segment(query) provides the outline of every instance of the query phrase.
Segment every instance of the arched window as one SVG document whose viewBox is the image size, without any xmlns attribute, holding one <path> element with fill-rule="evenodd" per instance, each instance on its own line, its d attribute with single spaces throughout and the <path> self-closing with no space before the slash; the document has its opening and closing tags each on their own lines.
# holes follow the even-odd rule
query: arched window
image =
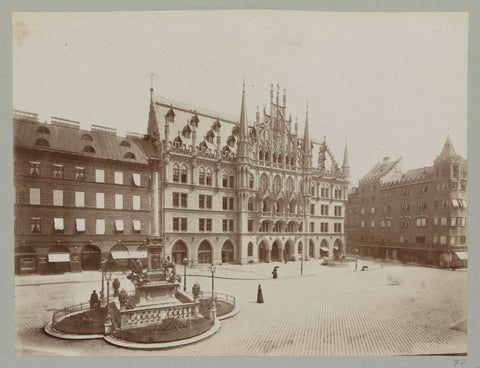
<svg viewBox="0 0 480 368">
<path fill-rule="evenodd" d="M 49 148 L 50 146 L 49 142 L 45 139 L 41 138 L 35 141 L 35 146 L 42 147 L 44 147 Z"/>
<path fill-rule="evenodd" d="M 228 175 L 226 171 L 225 170 L 222 176 L 222 185 L 224 188 L 228 187 Z"/>
<path fill-rule="evenodd" d="M 175 182 L 179 182 L 179 169 L 178 165 L 174 165 L 172 170 L 173 176 L 173 181 Z"/>
<path fill-rule="evenodd" d="M 262 161 L 264 160 L 264 154 L 262 150 L 260 150 L 259 155 L 259 160 Z"/>
<path fill-rule="evenodd" d="M 203 240 L 198 249 L 198 263 L 201 264 L 208 264 L 212 263 L 212 249 L 209 243 L 205 240 Z"/>
<path fill-rule="evenodd" d="M 260 178 L 260 189 L 263 191 L 267 190 L 269 185 L 269 181 L 268 177 L 266 173 L 263 173 Z"/>
<path fill-rule="evenodd" d="M 82 134 L 81 140 L 86 141 L 93 141 L 93 140 L 92 136 L 88 134 L 84 134 L 83 136 Z"/>
<path fill-rule="evenodd" d="M 125 147 L 131 147 L 130 142 L 129 142 L 125 140 L 124 140 L 120 142 L 120 146 Z"/>
<path fill-rule="evenodd" d="M 251 196 L 248 200 L 247 206 L 247 210 L 249 211 L 253 211 L 254 209 L 254 201 L 252 197 Z"/>
<path fill-rule="evenodd" d="M 199 170 L 199 184 L 201 185 L 205 185 L 205 171 L 204 167 L 200 167 Z"/>
<path fill-rule="evenodd" d="M 282 181 L 279 175 L 275 176 L 273 183 L 273 189 L 276 194 L 282 190 Z"/>
<path fill-rule="evenodd" d="M 36 130 L 37 133 L 50 134 L 50 130 L 47 127 L 41 126 Z"/>
<path fill-rule="evenodd" d="M 125 152 L 124 158 L 127 159 L 135 159 L 135 155 L 131 152 L 127 152 L 126 154 Z"/>
<path fill-rule="evenodd" d="M 252 242 L 250 242 L 248 243 L 247 252 L 247 256 L 252 257 L 253 255 L 253 246 Z"/>
<path fill-rule="evenodd" d="M 270 161 L 270 156 L 269 152 L 266 152 L 264 157 L 265 161 Z"/>
<path fill-rule="evenodd" d="M 82 151 L 86 153 L 92 153 L 94 154 L 96 152 L 94 148 L 92 146 L 88 145 L 84 147 Z"/>
<path fill-rule="evenodd" d="M 187 183 L 187 167 L 184 165 L 182 165 L 181 172 L 181 182 L 183 183 Z"/>
<path fill-rule="evenodd" d="M 212 184 L 212 179 L 213 173 L 212 175 L 212 170 L 211 168 L 207 168 L 206 175 L 206 185 L 211 186 Z"/>
</svg>

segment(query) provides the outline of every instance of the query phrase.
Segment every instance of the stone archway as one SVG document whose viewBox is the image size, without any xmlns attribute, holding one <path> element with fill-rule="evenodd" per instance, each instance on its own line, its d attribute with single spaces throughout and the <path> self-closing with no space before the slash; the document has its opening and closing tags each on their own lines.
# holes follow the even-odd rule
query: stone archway
<svg viewBox="0 0 480 368">
<path fill-rule="evenodd" d="M 259 245 L 258 248 L 258 262 L 262 262 L 267 263 L 268 261 L 268 248 L 265 242 L 265 241 L 262 240 Z"/>
<path fill-rule="evenodd" d="M 210 244 L 207 240 L 203 240 L 200 244 L 197 251 L 198 261 L 199 264 L 212 264 L 213 260 L 213 253 L 212 248 Z"/>
<path fill-rule="evenodd" d="M 183 259 L 188 258 L 188 252 L 187 247 L 184 241 L 182 240 L 177 240 L 172 248 L 172 262 L 173 262 L 178 265 L 182 265 L 183 263 Z"/>
<path fill-rule="evenodd" d="M 281 262 L 282 260 L 282 254 L 281 245 L 279 240 L 275 240 L 272 246 L 271 253 L 271 260 L 274 262 Z"/>
<path fill-rule="evenodd" d="M 70 266 L 70 252 L 67 247 L 62 246 L 57 244 L 49 249 L 48 254 L 48 270 L 52 273 L 59 274 L 71 271 Z"/>
<path fill-rule="evenodd" d="M 325 239 L 324 238 L 321 242 L 320 247 L 320 258 L 326 257 L 327 259 L 329 256 L 329 252 L 328 241 Z"/>
<path fill-rule="evenodd" d="M 222 263 L 233 263 L 234 261 L 234 247 L 231 241 L 230 240 L 226 240 L 222 247 L 221 254 L 222 259 Z"/>
<path fill-rule="evenodd" d="M 37 254 L 35 250 L 29 246 L 24 245 L 15 248 L 15 274 L 31 274 L 37 272 Z"/>
<path fill-rule="evenodd" d="M 285 244 L 284 256 L 287 257 L 287 260 L 293 260 L 294 255 L 295 253 L 295 249 L 293 241 L 290 239 L 288 239 Z"/>
<path fill-rule="evenodd" d="M 100 269 L 101 265 L 101 249 L 93 244 L 87 244 L 82 248 L 81 253 L 81 270 L 94 270 L 96 271 Z"/>
</svg>

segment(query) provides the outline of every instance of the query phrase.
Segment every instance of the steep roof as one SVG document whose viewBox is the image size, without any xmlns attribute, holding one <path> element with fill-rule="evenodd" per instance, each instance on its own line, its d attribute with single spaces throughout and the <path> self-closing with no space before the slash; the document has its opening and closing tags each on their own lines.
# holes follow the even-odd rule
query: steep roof
<svg viewBox="0 0 480 368">
<path fill-rule="evenodd" d="M 68 123 L 58 123 L 58 119 L 52 118 L 52 124 L 43 123 L 32 121 L 28 121 L 21 119 L 14 119 L 14 144 L 19 146 L 36 147 L 100 158 L 138 163 L 143 164 L 149 164 L 147 159 L 149 142 L 143 139 L 141 135 L 134 137 L 125 137 L 117 136 L 114 129 L 97 126 L 93 126 L 91 131 L 79 129 L 79 124 L 74 122 Z M 49 147 L 36 145 L 37 140 L 46 140 Z M 95 152 L 84 152 L 86 146 L 91 146 Z M 133 154 L 134 158 L 126 159 L 124 155 L 129 152 Z"/>
<path fill-rule="evenodd" d="M 457 155 L 453 145 L 450 138 L 450 135 L 448 135 L 445 143 L 441 153 L 439 157 L 450 157 L 455 156 Z"/>
<path fill-rule="evenodd" d="M 374 180 L 377 180 L 381 178 L 393 170 L 396 166 L 401 160 L 401 158 L 398 159 L 394 161 L 390 161 L 388 158 L 384 158 L 382 162 L 377 163 L 362 179 L 359 180 L 360 184 L 363 183 Z"/>
</svg>

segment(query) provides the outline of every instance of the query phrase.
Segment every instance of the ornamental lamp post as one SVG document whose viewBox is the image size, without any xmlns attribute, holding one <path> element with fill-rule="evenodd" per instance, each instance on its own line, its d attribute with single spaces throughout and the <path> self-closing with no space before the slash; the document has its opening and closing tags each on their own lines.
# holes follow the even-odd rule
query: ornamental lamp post
<svg viewBox="0 0 480 368">
<path fill-rule="evenodd" d="M 357 271 L 357 265 L 358 251 L 358 247 L 356 250 L 355 265 L 355 271 Z"/>
<path fill-rule="evenodd" d="M 102 282 L 100 294 L 100 298 L 103 299 L 104 299 L 104 282 L 106 266 L 106 260 L 102 260 L 100 270 L 102 274 Z"/>
<path fill-rule="evenodd" d="M 187 290 L 186 281 L 186 268 L 188 264 L 188 259 L 186 257 L 183 259 L 184 271 L 184 292 L 188 291 Z"/>
<path fill-rule="evenodd" d="M 109 300 L 109 288 L 110 282 L 112 278 L 112 272 L 109 270 L 108 269 L 105 273 L 105 278 L 107 282 L 107 320 L 111 319 L 110 318 Z"/>
<path fill-rule="evenodd" d="M 212 276 L 212 307 L 215 308 L 214 295 L 214 276 L 216 269 L 212 262 L 212 266 L 211 264 L 210 269 Z"/>
</svg>

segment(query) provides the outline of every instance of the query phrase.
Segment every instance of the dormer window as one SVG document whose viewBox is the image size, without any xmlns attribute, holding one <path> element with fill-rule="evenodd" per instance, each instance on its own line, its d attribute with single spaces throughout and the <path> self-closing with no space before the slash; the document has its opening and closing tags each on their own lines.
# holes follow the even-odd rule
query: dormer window
<svg viewBox="0 0 480 368">
<path fill-rule="evenodd" d="M 126 154 L 125 152 L 124 158 L 127 159 L 134 159 L 136 158 L 134 154 L 131 152 L 127 152 Z"/>
<path fill-rule="evenodd" d="M 41 126 L 36 130 L 37 133 L 50 134 L 50 130 L 47 127 Z"/>
<path fill-rule="evenodd" d="M 206 141 L 210 143 L 213 143 L 214 138 L 215 134 L 214 134 L 213 130 L 209 130 L 207 133 L 206 137 Z"/>
<path fill-rule="evenodd" d="M 186 139 L 190 139 L 191 133 L 192 131 L 189 125 L 187 125 L 183 128 L 182 133 L 183 137 L 188 138 Z"/>
<path fill-rule="evenodd" d="M 190 124 L 193 126 L 198 127 L 199 118 L 198 117 L 196 113 L 192 118 L 191 117 Z"/>
<path fill-rule="evenodd" d="M 45 139 L 41 138 L 36 140 L 34 145 L 40 147 L 42 147 L 49 148 L 50 146 L 49 142 Z"/>
<path fill-rule="evenodd" d="M 40 163 L 38 162 L 30 161 L 29 164 L 29 174 L 32 176 L 39 176 L 40 172 Z"/>
<path fill-rule="evenodd" d="M 129 142 L 125 140 L 123 140 L 122 142 L 121 140 L 120 146 L 125 147 L 131 147 L 131 146 L 130 142 Z"/>
<path fill-rule="evenodd" d="M 92 136 L 88 134 L 84 134 L 83 136 L 82 134 L 81 140 L 86 141 L 93 141 L 93 140 Z"/>
<path fill-rule="evenodd" d="M 175 147 L 180 148 L 181 148 L 183 144 L 182 140 L 180 136 L 177 136 L 174 140 L 173 144 L 174 144 Z"/>
<path fill-rule="evenodd" d="M 84 147 L 82 151 L 86 153 L 90 153 L 95 154 L 96 152 L 94 148 L 92 146 L 88 145 Z"/>
<path fill-rule="evenodd" d="M 221 125 L 218 119 L 213 123 L 212 127 L 214 131 L 218 133 L 221 127 Z"/>
</svg>

